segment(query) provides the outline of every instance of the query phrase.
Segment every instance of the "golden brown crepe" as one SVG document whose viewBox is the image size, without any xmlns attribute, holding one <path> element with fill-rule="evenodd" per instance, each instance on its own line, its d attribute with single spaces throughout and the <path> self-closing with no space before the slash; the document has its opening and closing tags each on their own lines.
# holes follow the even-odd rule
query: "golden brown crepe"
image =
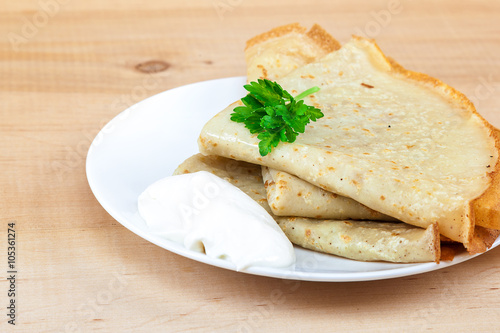
<svg viewBox="0 0 500 333">
<path fill-rule="evenodd" d="M 187 159 L 174 171 L 174 175 L 202 171 L 208 171 L 228 181 L 239 188 L 267 210 L 280 226 L 292 243 L 311 249 L 348 258 L 365 261 L 385 261 L 406 263 L 434 261 L 438 262 L 440 257 L 440 239 L 436 224 L 424 229 L 400 223 L 323 220 L 300 218 L 278 217 L 273 215 L 267 203 L 265 190 L 261 174 L 261 166 L 216 156 L 205 156 L 198 154 Z"/>
<path fill-rule="evenodd" d="M 287 172 L 328 191 L 350 197 L 373 209 L 414 225 L 425 227 L 437 222 L 442 234 L 469 247 L 472 243 L 475 222 L 495 228 L 500 228 L 499 204 L 496 175 L 499 167 L 498 160 L 499 139 L 496 130 L 475 112 L 473 105 L 463 95 L 441 82 L 425 75 L 408 71 L 385 57 L 373 41 L 355 37 L 339 50 L 328 54 L 319 60 L 300 67 L 279 80 L 280 84 L 294 95 L 314 86 L 319 86 L 322 90 L 305 99 L 306 103 L 321 108 L 326 117 L 307 127 L 305 133 L 300 135 L 294 143 L 282 143 L 268 156 L 260 157 L 257 147 L 258 140 L 243 125 L 229 120 L 229 115 L 239 102 L 234 103 L 207 123 L 200 136 L 199 143 L 201 153 L 220 155 L 259 164 Z"/>
</svg>

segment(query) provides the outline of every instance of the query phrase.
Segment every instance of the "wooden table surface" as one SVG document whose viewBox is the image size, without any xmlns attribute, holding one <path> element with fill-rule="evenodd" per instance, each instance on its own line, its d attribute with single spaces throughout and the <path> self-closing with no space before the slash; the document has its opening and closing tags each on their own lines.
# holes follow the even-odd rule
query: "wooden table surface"
<svg viewBox="0 0 500 333">
<path fill-rule="evenodd" d="M 202 80 L 245 75 L 243 50 L 246 39 L 279 25 L 295 22 L 308 26 L 318 22 L 340 41 L 345 43 L 352 33 L 375 38 L 382 50 L 408 68 L 435 76 L 465 93 L 475 104 L 479 112 L 496 126 L 500 126 L 500 1 L 417 1 L 405 0 L 357 1 L 263 1 L 237 0 L 141 1 L 137 0 L 83 1 L 59 0 L 3 1 L 0 11 L 0 244 L 0 331 L 45 332 L 199 332 L 222 331 L 234 332 L 419 331 L 498 331 L 500 319 L 500 249 L 495 249 L 470 261 L 438 271 L 402 278 L 369 282 L 327 283 L 288 281 L 233 272 L 193 261 L 169 252 L 146 241 L 119 224 L 98 203 L 88 185 L 85 172 L 86 154 L 92 139 L 107 122 L 127 107 L 147 97 L 171 88 Z M 8 324 L 9 291 L 7 245 L 9 223 L 15 223 L 16 243 L 15 326 Z"/>
</svg>

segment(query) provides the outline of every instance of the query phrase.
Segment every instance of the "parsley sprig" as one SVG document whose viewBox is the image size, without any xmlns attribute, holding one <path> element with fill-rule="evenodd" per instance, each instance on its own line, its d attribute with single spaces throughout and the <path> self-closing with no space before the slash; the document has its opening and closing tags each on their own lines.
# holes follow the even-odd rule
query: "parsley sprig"
<svg viewBox="0 0 500 333">
<path fill-rule="evenodd" d="M 311 120 L 314 121 L 324 116 L 320 109 L 304 104 L 303 98 L 318 91 L 318 86 L 308 89 L 295 97 L 293 97 L 277 83 L 266 79 L 259 79 L 257 82 L 253 81 L 243 87 L 249 92 L 242 100 L 244 106 L 239 106 L 233 109 L 230 120 L 240 123 L 244 123 L 251 133 L 259 133 L 257 137 L 260 141 L 258 146 L 260 155 L 264 156 L 271 152 L 272 148 L 277 146 L 280 141 L 285 142 L 294 142 L 299 133 L 304 133 L 305 127 Z"/>
</svg>

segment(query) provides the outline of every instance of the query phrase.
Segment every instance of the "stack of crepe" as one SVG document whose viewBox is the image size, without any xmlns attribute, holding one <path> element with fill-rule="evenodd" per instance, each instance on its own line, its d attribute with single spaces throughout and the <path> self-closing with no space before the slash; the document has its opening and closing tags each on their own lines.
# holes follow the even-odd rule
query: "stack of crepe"
<svg viewBox="0 0 500 333">
<path fill-rule="evenodd" d="M 480 253 L 490 247 L 500 232 L 499 161 L 500 133 L 477 113 L 473 105 L 464 95 L 438 80 L 425 75 L 407 70 L 383 54 L 374 41 L 355 36 L 343 46 L 316 24 L 309 31 L 296 23 L 274 29 L 248 40 L 245 52 L 248 82 L 263 78 L 276 81 L 294 96 L 314 86 L 320 87 L 319 91 L 305 98 L 305 103 L 321 109 L 325 116 L 306 128 L 293 143 L 281 143 L 266 156 L 259 155 L 257 134 L 252 134 L 242 124 L 229 120 L 234 108 L 242 103 L 237 101 L 220 112 L 205 125 L 199 137 L 200 154 L 193 156 L 179 166 L 175 174 L 206 170 L 233 183 L 258 202 L 273 216 L 292 243 L 313 250 L 363 261 L 420 262 L 439 261 L 442 241 L 461 243 L 471 253 Z"/>
</svg>

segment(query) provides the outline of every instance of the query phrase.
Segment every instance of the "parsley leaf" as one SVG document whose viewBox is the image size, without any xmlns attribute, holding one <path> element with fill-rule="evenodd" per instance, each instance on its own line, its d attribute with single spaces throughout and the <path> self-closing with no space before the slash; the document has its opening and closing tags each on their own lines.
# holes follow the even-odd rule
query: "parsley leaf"
<svg viewBox="0 0 500 333">
<path fill-rule="evenodd" d="M 253 134 L 258 133 L 260 155 L 264 156 L 271 152 L 272 148 L 276 147 L 280 141 L 292 143 L 300 133 L 304 133 L 306 125 L 311 121 L 315 121 L 324 116 L 320 109 L 304 104 L 303 98 L 318 91 L 318 87 L 311 88 L 303 92 L 294 98 L 277 83 L 266 79 L 259 79 L 257 82 L 253 81 L 243 87 L 249 92 L 241 101 L 245 105 L 236 107 L 231 115 L 231 120 L 240 123 L 244 123 L 246 128 Z"/>
</svg>

